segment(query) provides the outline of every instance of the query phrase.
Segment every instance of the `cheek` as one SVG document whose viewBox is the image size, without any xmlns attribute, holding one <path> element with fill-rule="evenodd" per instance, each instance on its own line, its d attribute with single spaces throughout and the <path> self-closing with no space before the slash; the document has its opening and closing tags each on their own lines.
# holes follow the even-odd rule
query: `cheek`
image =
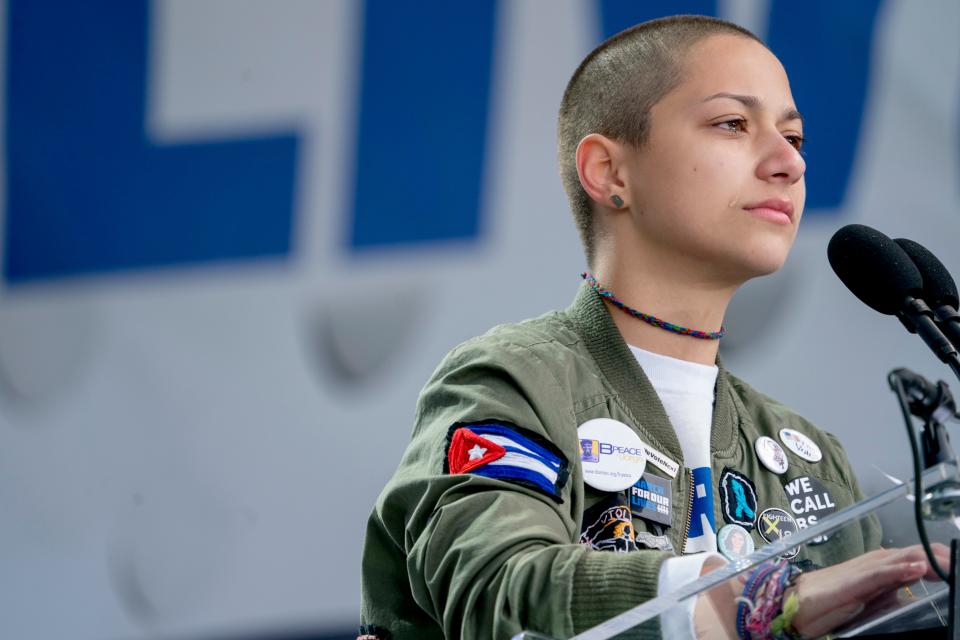
<svg viewBox="0 0 960 640">
<path fill-rule="evenodd" d="M 794 200 L 795 202 L 795 209 L 797 213 L 798 222 L 804 213 L 806 192 L 805 185 L 805 178 L 802 177 L 798 182 L 796 186 L 797 194 Z"/>
<path fill-rule="evenodd" d="M 725 159 L 701 159 L 678 171 L 676 175 L 683 175 L 683 180 L 675 185 L 677 198 L 688 206 L 692 206 L 701 215 L 708 215 L 710 211 L 718 213 L 722 210 L 734 206 L 738 200 L 738 195 L 741 191 L 740 184 L 741 178 L 732 174 L 730 165 Z"/>
<path fill-rule="evenodd" d="M 713 215 L 722 215 L 737 200 L 743 175 L 734 175 L 737 162 L 731 162 L 729 158 L 708 148 L 678 144 L 672 147 L 656 149 L 648 158 L 655 158 L 656 162 L 646 159 L 634 168 L 634 196 L 644 212 L 660 219 L 656 224 L 672 227 L 678 225 L 689 225 L 695 228 L 702 224 L 708 224 Z"/>
<path fill-rule="evenodd" d="M 678 168 L 680 172 L 685 174 L 688 179 L 694 181 L 694 186 L 699 183 L 708 183 L 712 184 L 722 179 L 730 173 L 732 166 L 728 158 L 720 154 L 713 155 L 705 153 L 696 155 L 695 159 Z"/>
</svg>

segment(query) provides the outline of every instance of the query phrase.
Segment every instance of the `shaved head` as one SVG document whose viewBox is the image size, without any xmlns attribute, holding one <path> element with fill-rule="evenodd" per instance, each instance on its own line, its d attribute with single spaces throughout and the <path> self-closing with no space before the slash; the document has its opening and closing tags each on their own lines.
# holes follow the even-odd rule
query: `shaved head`
<svg viewBox="0 0 960 640">
<path fill-rule="evenodd" d="M 558 152 L 561 177 L 585 251 L 588 264 L 592 264 L 594 255 L 594 227 L 593 202 L 581 185 L 576 166 L 576 150 L 579 143 L 587 134 L 596 133 L 638 147 L 642 146 L 649 132 L 651 108 L 683 80 L 683 61 L 691 47 L 705 38 L 719 34 L 738 35 L 762 43 L 753 33 L 732 23 L 711 17 L 680 15 L 644 22 L 619 33 L 604 41 L 585 58 L 569 81 L 561 103 L 558 122 Z"/>
</svg>

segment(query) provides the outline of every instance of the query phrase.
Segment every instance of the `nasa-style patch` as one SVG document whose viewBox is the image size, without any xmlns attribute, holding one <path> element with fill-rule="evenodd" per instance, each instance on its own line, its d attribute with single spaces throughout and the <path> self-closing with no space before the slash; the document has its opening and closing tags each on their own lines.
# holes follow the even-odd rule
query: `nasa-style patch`
<svg viewBox="0 0 960 640">
<path fill-rule="evenodd" d="M 816 478 L 811 476 L 799 476 L 785 483 L 784 490 L 788 498 L 790 508 L 796 520 L 799 529 L 803 529 L 816 524 L 825 517 L 835 512 L 837 507 L 827 488 Z M 828 536 L 817 536 L 809 544 L 820 544 L 828 540 Z"/>
<path fill-rule="evenodd" d="M 630 508 L 623 492 L 609 493 L 594 506 L 584 512 L 580 543 L 598 551 L 610 551 L 623 553 L 637 550 Z"/>
<path fill-rule="evenodd" d="M 447 449 L 444 464 L 444 472 L 451 474 L 471 474 L 498 479 L 529 487 L 547 495 L 557 501 L 561 501 L 561 490 L 569 476 L 568 461 L 555 445 L 533 432 L 505 422 L 493 421 L 454 424 L 448 432 Z"/>
<path fill-rule="evenodd" d="M 758 531 L 763 539 L 769 543 L 777 542 L 783 538 L 797 533 L 798 529 L 795 519 L 783 509 L 772 507 L 760 512 L 756 523 Z M 795 557 L 799 552 L 799 546 L 782 553 L 780 557 L 787 559 Z"/>
<path fill-rule="evenodd" d="M 749 531 L 753 529 L 756 519 L 758 502 L 756 489 L 753 482 L 745 475 L 727 467 L 721 473 L 719 484 L 719 492 L 721 500 L 721 510 L 726 523 L 739 525 Z"/>
<path fill-rule="evenodd" d="M 646 520 L 654 522 L 669 527 L 672 523 L 672 512 L 671 508 L 672 492 L 672 481 L 656 476 L 646 471 L 642 476 L 629 490 L 630 500 L 630 507 L 634 515 Z"/>
</svg>

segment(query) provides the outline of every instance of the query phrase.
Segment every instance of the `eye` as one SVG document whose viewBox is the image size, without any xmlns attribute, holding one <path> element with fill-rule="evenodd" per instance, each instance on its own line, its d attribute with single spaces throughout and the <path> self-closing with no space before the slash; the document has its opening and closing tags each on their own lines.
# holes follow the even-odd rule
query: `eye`
<svg viewBox="0 0 960 640">
<path fill-rule="evenodd" d="M 789 134 L 784 136 L 785 138 L 798 152 L 802 152 L 802 147 L 805 139 L 802 135 L 794 134 Z"/>
<path fill-rule="evenodd" d="M 715 124 L 715 126 L 722 128 L 733 133 L 745 133 L 747 130 L 747 121 L 743 118 L 740 117 L 736 118 L 732 118 Z"/>
</svg>

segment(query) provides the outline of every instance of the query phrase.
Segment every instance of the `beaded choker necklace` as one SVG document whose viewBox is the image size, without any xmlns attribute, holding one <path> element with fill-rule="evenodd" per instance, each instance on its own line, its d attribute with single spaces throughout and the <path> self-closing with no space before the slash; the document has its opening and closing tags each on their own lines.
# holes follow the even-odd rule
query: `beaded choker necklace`
<svg viewBox="0 0 960 640">
<path fill-rule="evenodd" d="M 717 340 L 724 336 L 725 330 L 722 326 L 718 332 L 705 332 L 688 328 L 670 323 L 651 315 L 643 313 L 628 306 L 621 301 L 612 293 L 606 289 L 597 281 L 595 277 L 587 272 L 583 272 L 581 276 L 599 295 L 624 312 L 653 326 L 667 331 L 700 339 L 711 340 Z"/>
</svg>

